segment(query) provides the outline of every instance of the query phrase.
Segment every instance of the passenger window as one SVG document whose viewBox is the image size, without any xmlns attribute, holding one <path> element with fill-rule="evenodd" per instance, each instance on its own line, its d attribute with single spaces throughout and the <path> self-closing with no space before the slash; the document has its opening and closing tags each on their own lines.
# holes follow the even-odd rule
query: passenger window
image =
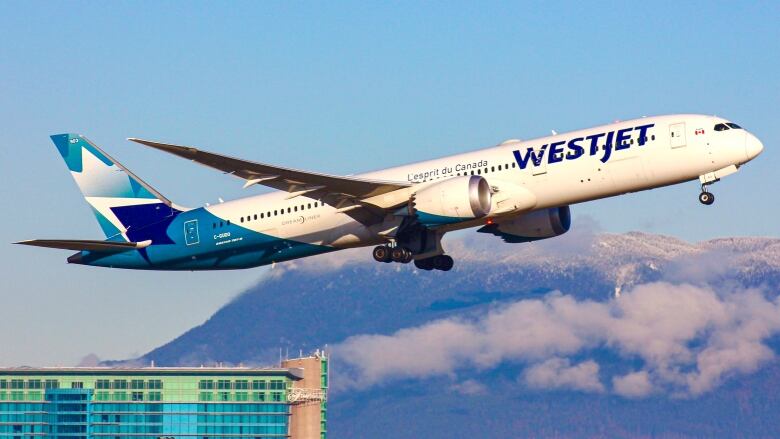
<svg viewBox="0 0 780 439">
<path fill-rule="evenodd" d="M 495 172 L 495 167 L 491 167 L 491 172 Z"/>
<path fill-rule="evenodd" d="M 651 140 L 655 140 L 655 135 L 653 135 L 655 134 L 651 135 Z"/>
<path fill-rule="evenodd" d="M 220 220 L 219 226 L 222 227 L 224 226 L 223 222 L 221 221 Z"/>
<path fill-rule="evenodd" d="M 515 165 L 514 161 L 511 165 L 512 168 L 515 168 L 516 163 Z"/>
<path fill-rule="evenodd" d="M 294 210 L 296 213 L 298 209 L 297 206 L 294 206 Z M 289 213 L 289 209 L 288 207 L 288 211 Z"/>
<path fill-rule="evenodd" d="M 308 209 L 311 209 L 312 208 L 312 204 L 310 203 L 308 203 Z"/>
<path fill-rule="evenodd" d="M 254 219 L 257 220 L 258 219 L 258 215 L 256 214 L 254 214 Z"/>
<path fill-rule="evenodd" d="M 231 225 L 231 221 L 229 220 L 227 220 L 227 226 L 230 226 Z"/>
<path fill-rule="evenodd" d="M 726 123 L 727 126 L 733 129 L 742 129 L 741 126 L 738 125 L 734 123 L 728 122 L 730 123 Z"/>
<path fill-rule="evenodd" d="M 287 213 L 291 213 L 291 209 L 289 206 L 287 209 Z"/>
<path fill-rule="evenodd" d="M 274 216 L 277 216 L 278 212 L 277 210 L 274 210 Z"/>
<path fill-rule="evenodd" d="M 242 217 L 244 216 L 240 217 L 240 222 L 243 223 L 244 221 L 244 217 Z"/>
<path fill-rule="evenodd" d="M 260 216 L 261 219 L 264 218 L 264 213 L 261 213 Z"/>
<path fill-rule="evenodd" d="M 501 171 L 502 169 L 502 165 L 498 165 L 498 170 Z"/>
<path fill-rule="evenodd" d="M 217 228 L 216 227 L 216 223 L 211 224 L 213 225 L 213 229 Z"/>
<path fill-rule="evenodd" d="M 729 128 L 726 124 L 722 123 L 719 123 L 714 126 L 714 130 L 717 131 L 724 131 L 729 129 Z"/>
</svg>

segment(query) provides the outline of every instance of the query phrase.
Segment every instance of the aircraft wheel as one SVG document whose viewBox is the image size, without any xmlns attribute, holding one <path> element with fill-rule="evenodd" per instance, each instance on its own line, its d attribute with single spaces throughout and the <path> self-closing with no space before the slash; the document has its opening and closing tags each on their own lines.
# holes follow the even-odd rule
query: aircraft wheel
<svg viewBox="0 0 780 439">
<path fill-rule="evenodd" d="M 393 247 L 390 252 L 392 261 L 402 263 L 408 263 L 412 261 L 413 256 L 410 250 L 404 247 Z"/>
<path fill-rule="evenodd" d="M 702 192 L 701 192 L 699 196 L 699 200 L 702 204 L 707 205 L 711 205 L 714 203 L 715 199 L 714 195 L 711 193 L 704 191 Z"/>
<path fill-rule="evenodd" d="M 391 262 L 391 254 L 390 249 L 386 246 L 378 246 L 373 249 L 372 255 L 374 259 L 378 262 L 382 262 L 387 263 Z"/>
<path fill-rule="evenodd" d="M 428 258 L 424 259 L 414 260 L 414 265 L 419 269 L 429 271 L 434 269 L 434 267 L 433 258 Z"/>
<path fill-rule="evenodd" d="M 433 265 L 435 269 L 443 271 L 448 271 L 452 269 L 454 265 L 454 259 L 448 255 L 440 255 L 433 258 Z"/>
</svg>

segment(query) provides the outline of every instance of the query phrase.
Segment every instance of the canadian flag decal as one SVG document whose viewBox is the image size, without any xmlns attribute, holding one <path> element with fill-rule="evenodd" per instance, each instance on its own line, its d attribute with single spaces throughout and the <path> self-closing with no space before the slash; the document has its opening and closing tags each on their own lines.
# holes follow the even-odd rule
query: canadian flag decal
<svg viewBox="0 0 780 439">
<path fill-rule="evenodd" d="M 703 128 L 697 128 L 695 131 L 695 135 L 703 135 L 705 132 Z"/>
</svg>

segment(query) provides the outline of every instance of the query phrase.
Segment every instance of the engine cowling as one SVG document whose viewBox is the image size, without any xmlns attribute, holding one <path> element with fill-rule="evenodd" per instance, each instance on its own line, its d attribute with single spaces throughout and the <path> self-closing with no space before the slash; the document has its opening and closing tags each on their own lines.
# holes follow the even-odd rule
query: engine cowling
<svg viewBox="0 0 780 439">
<path fill-rule="evenodd" d="M 409 208 L 411 214 L 416 216 L 421 223 L 427 226 L 434 226 L 455 223 L 483 217 L 490 213 L 491 205 L 491 190 L 489 184 L 481 175 L 454 177 L 426 187 L 417 192 L 410 201 Z"/>
<path fill-rule="evenodd" d="M 569 206 L 559 207 L 535 211 L 510 220 L 506 220 L 485 226 L 478 230 L 479 232 L 490 233 L 499 236 L 507 242 L 514 243 L 527 242 L 550 238 L 561 235 L 569 230 L 571 225 L 571 215 Z"/>
</svg>

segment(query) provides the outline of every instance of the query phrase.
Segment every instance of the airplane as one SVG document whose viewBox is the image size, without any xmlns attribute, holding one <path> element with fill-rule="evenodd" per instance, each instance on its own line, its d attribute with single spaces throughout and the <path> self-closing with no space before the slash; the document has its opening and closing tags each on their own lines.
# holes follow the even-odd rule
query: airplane
<svg viewBox="0 0 780 439">
<path fill-rule="evenodd" d="M 69 263 L 103 267 L 155 270 L 203 270 L 240 269 L 260 266 L 349 248 L 373 246 L 373 259 L 383 263 L 412 263 L 420 270 L 452 270 L 454 259 L 443 251 L 442 238 L 447 232 L 475 227 L 508 243 L 522 243 L 555 237 L 567 232 L 571 225 L 570 205 L 695 180 L 700 181 L 699 201 L 707 206 L 715 202 L 709 186 L 736 171 L 763 152 L 763 144 L 756 136 L 725 118 L 693 114 L 677 114 L 635 119 L 524 141 L 512 139 L 486 149 L 350 176 L 338 176 L 248 161 L 195 148 L 134 138 L 128 140 L 199 163 L 243 180 L 245 189 L 259 184 L 277 191 L 190 209 L 173 203 L 81 134 L 59 134 L 50 136 L 106 235 L 106 240 L 35 239 L 16 244 L 73 250 Z"/>
</svg>

